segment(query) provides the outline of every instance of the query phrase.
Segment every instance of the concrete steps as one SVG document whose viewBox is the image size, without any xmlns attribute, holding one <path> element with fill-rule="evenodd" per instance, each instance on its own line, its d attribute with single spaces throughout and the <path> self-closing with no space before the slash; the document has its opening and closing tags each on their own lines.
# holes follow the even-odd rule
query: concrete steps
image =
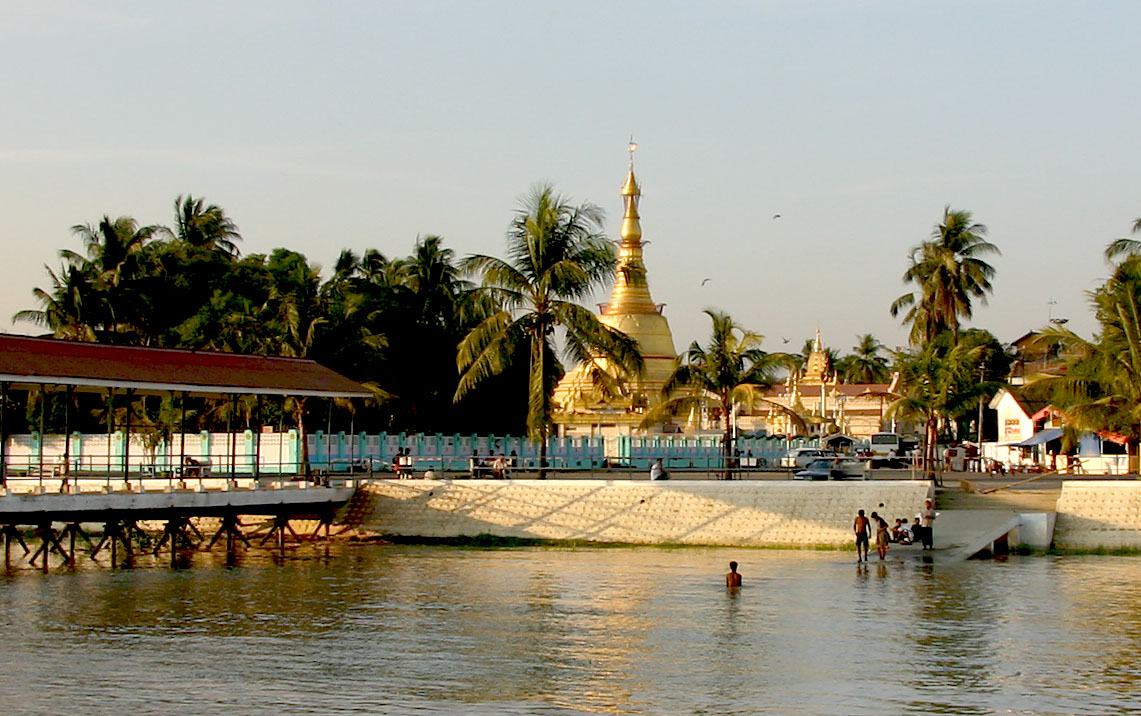
<svg viewBox="0 0 1141 716">
<path fill-rule="evenodd" d="M 936 501 L 937 508 L 943 510 L 993 510 L 1023 512 L 1055 512 L 1061 489 L 1010 489 L 1000 490 L 990 493 L 983 493 L 979 487 L 973 485 L 968 481 L 964 481 L 957 487 L 949 480 L 946 487 L 937 490 Z"/>
</svg>

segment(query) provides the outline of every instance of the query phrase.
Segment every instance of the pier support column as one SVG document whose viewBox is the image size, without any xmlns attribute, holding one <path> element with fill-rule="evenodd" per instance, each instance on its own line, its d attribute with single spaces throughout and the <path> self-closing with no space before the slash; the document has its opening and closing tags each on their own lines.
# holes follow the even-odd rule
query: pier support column
<svg viewBox="0 0 1141 716">
<path fill-rule="evenodd" d="M 57 552 L 66 562 L 70 559 L 60 543 L 60 539 L 51 523 L 47 522 L 40 525 L 35 531 L 37 536 L 41 541 L 40 547 L 34 552 L 29 560 L 30 564 L 35 565 L 38 558 L 42 557 L 42 571 L 47 572 L 49 568 L 49 556 L 52 551 Z"/>
<path fill-rule="evenodd" d="M 171 566 L 175 566 L 179 547 L 179 540 L 185 545 L 189 545 L 189 550 L 196 550 L 204 538 L 200 531 L 192 524 L 186 515 L 177 515 L 170 518 L 165 525 L 164 531 L 153 551 L 153 555 L 157 556 L 166 542 L 170 541 Z M 198 538 L 196 543 L 191 536 L 192 532 Z"/>
<path fill-rule="evenodd" d="M 106 544 L 111 548 L 111 562 L 113 567 L 117 562 L 117 549 L 120 543 L 128 557 L 133 556 L 133 550 L 130 540 L 130 532 L 132 528 L 137 529 L 133 522 L 124 522 L 117 519 L 106 521 L 103 536 L 90 555 L 94 560 Z"/>
<path fill-rule="evenodd" d="M 317 527 L 310 536 L 310 541 L 316 541 L 321 538 L 321 532 L 324 531 L 324 540 L 328 541 L 331 536 L 331 527 L 335 517 L 335 512 L 327 510 L 321 513 L 320 521 Z"/>
<path fill-rule="evenodd" d="M 211 550 L 222 536 L 226 535 L 226 547 L 227 553 L 232 553 L 235 549 L 235 538 L 245 544 L 247 548 L 253 547 L 241 529 L 241 524 L 236 514 L 230 513 L 222 517 L 222 525 L 212 538 L 206 548 L 207 551 Z"/>
<path fill-rule="evenodd" d="M 22 547 L 24 556 L 28 555 L 31 551 L 25 542 L 22 535 L 15 525 L 8 524 L 3 526 L 1 533 L 3 534 L 5 557 L 5 566 L 7 567 L 10 563 L 11 546 L 13 542 L 16 542 Z"/>
<path fill-rule="evenodd" d="M 270 530 L 258 544 L 263 545 L 271 539 L 276 537 L 276 545 L 280 553 L 284 551 L 287 533 L 291 536 L 296 543 L 301 544 L 304 540 L 292 529 L 289 516 L 275 516 Z"/>
<path fill-rule="evenodd" d="M 82 537 L 86 542 L 90 549 L 94 549 L 94 545 L 89 537 L 78 522 L 74 522 L 66 524 L 60 535 L 60 541 L 67 537 L 69 542 L 68 557 L 68 562 L 74 566 L 75 564 L 76 545 L 77 537 Z"/>
</svg>

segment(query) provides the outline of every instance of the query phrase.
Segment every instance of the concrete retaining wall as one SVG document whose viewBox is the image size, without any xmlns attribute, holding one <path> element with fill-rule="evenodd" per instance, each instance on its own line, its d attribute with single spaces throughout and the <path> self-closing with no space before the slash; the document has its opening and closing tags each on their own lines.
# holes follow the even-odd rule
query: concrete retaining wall
<svg viewBox="0 0 1141 716">
<path fill-rule="evenodd" d="M 794 482 L 786 481 L 698 481 L 680 480 L 664 482 L 588 480 L 388 480 L 364 486 L 373 504 L 359 527 L 375 534 L 426 537 L 453 537 L 485 534 L 506 537 L 649 544 L 831 546 L 853 543 L 852 522 L 857 510 L 879 511 L 890 523 L 897 517 L 914 517 L 932 491 L 927 481 Z"/>
<path fill-rule="evenodd" d="M 1063 481 L 1061 494 L 1057 503 L 1057 519 L 1054 532 L 1054 546 L 1064 549 L 1117 549 L 1124 548 L 1141 549 L 1141 481 Z"/>
</svg>

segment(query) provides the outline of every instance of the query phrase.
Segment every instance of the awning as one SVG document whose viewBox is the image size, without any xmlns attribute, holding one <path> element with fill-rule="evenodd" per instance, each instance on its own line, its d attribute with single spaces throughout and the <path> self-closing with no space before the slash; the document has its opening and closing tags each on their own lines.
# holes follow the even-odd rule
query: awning
<svg viewBox="0 0 1141 716">
<path fill-rule="evenodd" d="M 1012 447 L 1029 447 L 1046 443 L 1061 438 L 1063 433 L 1062 428 L 1049 428 L 1041 431 L 1030 438 L 1022 442 L 1013 444 Z"/>
</svg>

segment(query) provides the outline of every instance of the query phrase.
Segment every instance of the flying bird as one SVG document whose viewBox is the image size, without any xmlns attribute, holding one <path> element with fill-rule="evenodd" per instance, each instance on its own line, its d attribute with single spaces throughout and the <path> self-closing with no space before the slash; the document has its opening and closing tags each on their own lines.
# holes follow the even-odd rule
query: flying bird
<svg viewBox="0 0 1141 716">
<path fill-rule="evenodd" d="M 781 214 L 778 213 L 773 215 L 772 219 L 777 219 L 781 218 Z"/>
<path fill-rule="evenodd" d="M 710 281 L 711 281 L 711 278 L 706 278 L 701 282 L 701 286 L 703 286 Z"/>
</svg>

